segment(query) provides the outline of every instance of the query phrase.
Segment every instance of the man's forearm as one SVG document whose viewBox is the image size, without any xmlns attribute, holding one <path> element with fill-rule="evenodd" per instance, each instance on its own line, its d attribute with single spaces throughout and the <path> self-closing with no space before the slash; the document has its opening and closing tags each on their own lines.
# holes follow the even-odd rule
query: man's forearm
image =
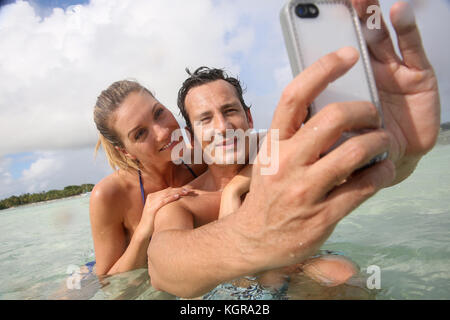
<svg viewBox="0 0 450 320">
<path fill-rule="evenodd" d="M 182 297 L 196 297 L 209 291 L 221 283 L 254 272 L 254 266 L 249 260 L 245 252 L 244 238 L 235 226 L 239 226 L 236 220 L 236 213 L 223 219 L 192 230 L 168 230 L 155 234 L 151 241 L 148 253 L 149 263 L 149 272 L 153 286 L 157 289 Z"/>
</svg>

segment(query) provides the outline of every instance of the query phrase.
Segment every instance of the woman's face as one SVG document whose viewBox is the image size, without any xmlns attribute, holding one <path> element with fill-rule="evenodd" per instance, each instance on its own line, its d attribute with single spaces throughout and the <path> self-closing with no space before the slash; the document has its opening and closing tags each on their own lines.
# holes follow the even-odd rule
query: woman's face
<svg viewBox="0 0 450 320">
<path fill-rule="evenodd" d="M 174 130 L 179 129 L 179 125 L 172 113 L 147 92 L 143 91 L 130 93 L 123 102 L 119 108 L 113 113 L 112 122 L 113 128 L 118 134 L 124 146 L 125 150 L 121 150 L 126 153 L 128 157 L 139 160 L 142 163 L 152 163 L 156 165 L 160 163 L 171 161 L 171 151 L 178 142 L 171 142 L 171 135 Z"/>
</svg>

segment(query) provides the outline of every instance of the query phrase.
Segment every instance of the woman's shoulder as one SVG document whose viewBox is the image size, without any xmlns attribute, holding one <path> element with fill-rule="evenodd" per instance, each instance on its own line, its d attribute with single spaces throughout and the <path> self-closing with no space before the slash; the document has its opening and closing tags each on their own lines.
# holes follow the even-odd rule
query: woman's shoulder
<svg viewBox="0 0 450 320">
<path fill-rule="evenodd" d="M 129 190 L 127 186 L 129 178 L 126 173 L 116 171 L 111 174 L 105 177 L 96 184 L 93 189 L 91 193 L 91 206 L 111 208 L 115 208 L 122 203 L 124 197 L 126 197 Z"/>
</svg>

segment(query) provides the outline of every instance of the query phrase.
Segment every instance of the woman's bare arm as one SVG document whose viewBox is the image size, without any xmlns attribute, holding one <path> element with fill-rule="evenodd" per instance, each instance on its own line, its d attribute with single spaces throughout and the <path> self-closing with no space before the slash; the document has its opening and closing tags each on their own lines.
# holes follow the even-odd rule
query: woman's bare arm
<svg viewBox="0 0 450 320">
<path fill-rule="evenodd" d="M 117 205 L 114 200 L 114 192 L 113 187 L 103 180 L 92 190 L 90 201 L 90 219 L 96 259 L 96 271 L 98 275 L 103 275 L 110 274 L 110 271 L 115 265 L 124 253 L 127 247 L 125 231 L 123 227 L 123 219 L 120 205 Z"/>
<path fill-rule="evenodd" d="M 129 244 L 127 244 L 126 233 L 123 223 L 123 214 L 126 209 L 123 205 L 120 195 L 114 194 L 123 191 L 117 190 L 116 186 L 107 181 L 103 181 L 96 186 L 91 194 L 90 211 L 91 225 L 96 258 L 96 272 L 100 275 L 106 274 L 110 275 L 145 267 L 147 263 L 147 250 L 153 230 L 154 217 L 159 208 L 172 201 L 176 200 L 181 196 L 188 193 L 180 188 L 170 188 L 157 192 L 148 195 L 147 199 L 140 222 L 130 240 Z"/>
</svg>

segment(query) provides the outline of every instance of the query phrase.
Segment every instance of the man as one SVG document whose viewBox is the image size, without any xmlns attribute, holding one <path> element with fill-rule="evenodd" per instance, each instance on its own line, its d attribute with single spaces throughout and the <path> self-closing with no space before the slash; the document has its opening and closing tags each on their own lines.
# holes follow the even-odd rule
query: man
<svg viewBox="0 0 450 320">
<path fill-rule="evenodd" d="M 295 264 L 303 261 L 317 251 L 341 219 L 382 188 L 401 182 L 412 173 L 419 160 L 434 146 L 438 135 L 440 119 L 440 104 L 436 77 L 424 51 L 418 30 L 407 3 L 399 2 L 391 10 L 391 19 L 397 34 L 402 58 L 397 56 L 385 24 L 370 37 L 368 45 L 383 108 L 386 130 L 378 129 L 352 138 L 322 158 L 318 158 L 342 132 L 379 127 L 380 120 L 375 108 L 368 102 L 338 103 L 324 109 L 299 128 L 305 119 L 308 105 L 328 84 L 348 71 L 358 59 L 356 51 L 347 47 L 323 57 L 293 80 L 284 91 L 273 118 L 271 129 L 279 129 L 279 171 L 273 175 L 261 175 L 262 162 L 257 162 L 253 167 L 250 191 L 242 205 L 234 214 L 194 229 L 188 226 L 194 222 L 186 220 L 177 228 L 155 233 L 149 247 L 149 272 L 154 286 L 181 296 L 193 297 L 208 291 L 218 284 L 241 276 Z M 391 158 L 356 174 L 351 174 L 376 155 L 388 150 Z M 353 1 L 363 24 L 368 17 L 366 8 L 378 1 Z M 270 144 L 270 130 L 265 143 Z"/>
</svg>

